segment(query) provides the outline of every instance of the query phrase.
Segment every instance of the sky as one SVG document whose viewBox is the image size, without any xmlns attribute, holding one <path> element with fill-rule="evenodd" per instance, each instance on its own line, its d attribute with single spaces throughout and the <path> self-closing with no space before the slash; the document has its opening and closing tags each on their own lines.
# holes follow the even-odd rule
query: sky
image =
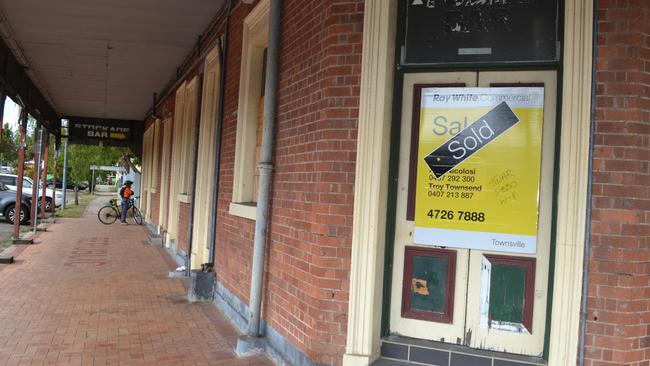
<svg viewBox="0 0 650 366">
<path fill-rule="evenodd" d="M 14 102 L 11 98 L 7 97 L 6 100 L 4 110 L 4 117 L 3 124 L 9 123 L 11 129 L 15 129 L 18 124 L 18 120 L 20 112 L 20 106 Z"/>
</svg>

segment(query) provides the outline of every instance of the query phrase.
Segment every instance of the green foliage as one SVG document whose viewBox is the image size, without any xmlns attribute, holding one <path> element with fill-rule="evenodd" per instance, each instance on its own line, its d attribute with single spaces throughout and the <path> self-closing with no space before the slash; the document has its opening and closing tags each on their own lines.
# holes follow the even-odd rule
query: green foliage
<svg viewBox="0 0 650 366">
<path fill-rule="evenodd" d="M 91 165 L 106 165 L 111 166 L 123 164 L 123 156 L 131 153 L 128 148 L 122 148 L 106 146 L 68 145 L 68 181 L 79 183 L 92 180 Z M 2 140 L 0 144 L 0 162 L 4 165 L 10 165 L 16 168 L 18 164 L 18 148 L 20 144 L 20 134 L 18 126 L 11 128 L 9 124 L 5 124 L 2 133 Z M 48 174 L 54 173 L 56 163 L 56 177 L 60 180 L 63 176 L 63 164 L 64 156 L 62 147 L 59 156 L 55 156 L 55 137 L 51 135 L 49 141 L 49 149 Z M 34 134 L 37 124 L 36 120 L 28 116 L 25 144 L 25 161 L 33 160 L 34 156 Z M 96 176 L 106 179 L 107 172 L 97 172 Z M 31 176 L 30 172 L 26 171 L 24 176 Z"/>
<path fill-rule="evenodd" d="M 82 182 L 86 181 L 90 182 L 92 179 L 92 172 L 90 167 L 93 165 L 106 165 L 113 166 L 116 164 L 121 164 L 123 155 L 130 153 L 128 148 L 101 146 L 73 145 L 68 145 L 68 168 L 69 180 L 72 182 Z M 59 157 L 59 171 L 63 168 L 63 152 Z M 100 175 L 105 176 L 107 172 L 97 172 L 96 176 Z M 57 173 L 58 177 L 62 176 L 62 174 Z"/>
<path fill-rule="evenodd" d="M 15 167 L 17 164 L 18 156 L 17 152 L 18 146 L 15 140 L 14 131 L 11 130 L 9 124 L 5 123 L 2 132 L 2 141 L 0 144 L 0 158 L 2 165 L 10 165 Z"/>
</svg>

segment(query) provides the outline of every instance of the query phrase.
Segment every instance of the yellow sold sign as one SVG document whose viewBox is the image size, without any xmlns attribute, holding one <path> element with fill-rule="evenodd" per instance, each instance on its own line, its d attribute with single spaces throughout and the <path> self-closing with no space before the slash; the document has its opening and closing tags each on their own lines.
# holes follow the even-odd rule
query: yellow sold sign
<svg viewBox="0 0 650 366">
<path fill-rule="evenodd" d="M 544 91 L 542 87 L 522 87 L 518 88 L 423 88 L 420 104 L 420 124 L 418 154 L 414 241 L 418 243 L 453 247 L 522 253 L 535 253 L 537 232 Z"/>
</svg>

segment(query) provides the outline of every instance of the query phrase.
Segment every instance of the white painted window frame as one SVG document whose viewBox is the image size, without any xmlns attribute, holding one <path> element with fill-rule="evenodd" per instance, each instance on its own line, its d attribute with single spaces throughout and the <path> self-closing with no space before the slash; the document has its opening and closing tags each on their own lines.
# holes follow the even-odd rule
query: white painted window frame
<svg viewBox="0 0 650 366">
<path fill-rule="evenodd" d="M 255 220 L 256 204 L 253 200 L 254 194 L 255 152 L 259 111 L 259 100 L 263 82 L 262 78 L 263 58 L 264 50 L 268 44 L 269 0 L 261 0 L 253 10 L 244 18 L 239 97 L 237 116 L 237 130 L 232 199 L 229 212 L 233 215 Z"/>
</svg>

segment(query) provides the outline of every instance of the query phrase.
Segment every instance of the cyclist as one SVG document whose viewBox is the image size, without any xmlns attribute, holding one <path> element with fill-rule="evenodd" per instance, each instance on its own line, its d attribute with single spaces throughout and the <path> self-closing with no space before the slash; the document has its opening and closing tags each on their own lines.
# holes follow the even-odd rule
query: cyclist
<svg viewBox="0 0 650 366">
<path fill-rule="evenodd" d="M 119 192 L 121 199 L 121 225 L 128 225 L 126 221 L 126 216 L 129 204 L 131 198 L 134 193 L 131 188 L 133 181 L 127 180 L 121 188 Z"/>
</svg>

